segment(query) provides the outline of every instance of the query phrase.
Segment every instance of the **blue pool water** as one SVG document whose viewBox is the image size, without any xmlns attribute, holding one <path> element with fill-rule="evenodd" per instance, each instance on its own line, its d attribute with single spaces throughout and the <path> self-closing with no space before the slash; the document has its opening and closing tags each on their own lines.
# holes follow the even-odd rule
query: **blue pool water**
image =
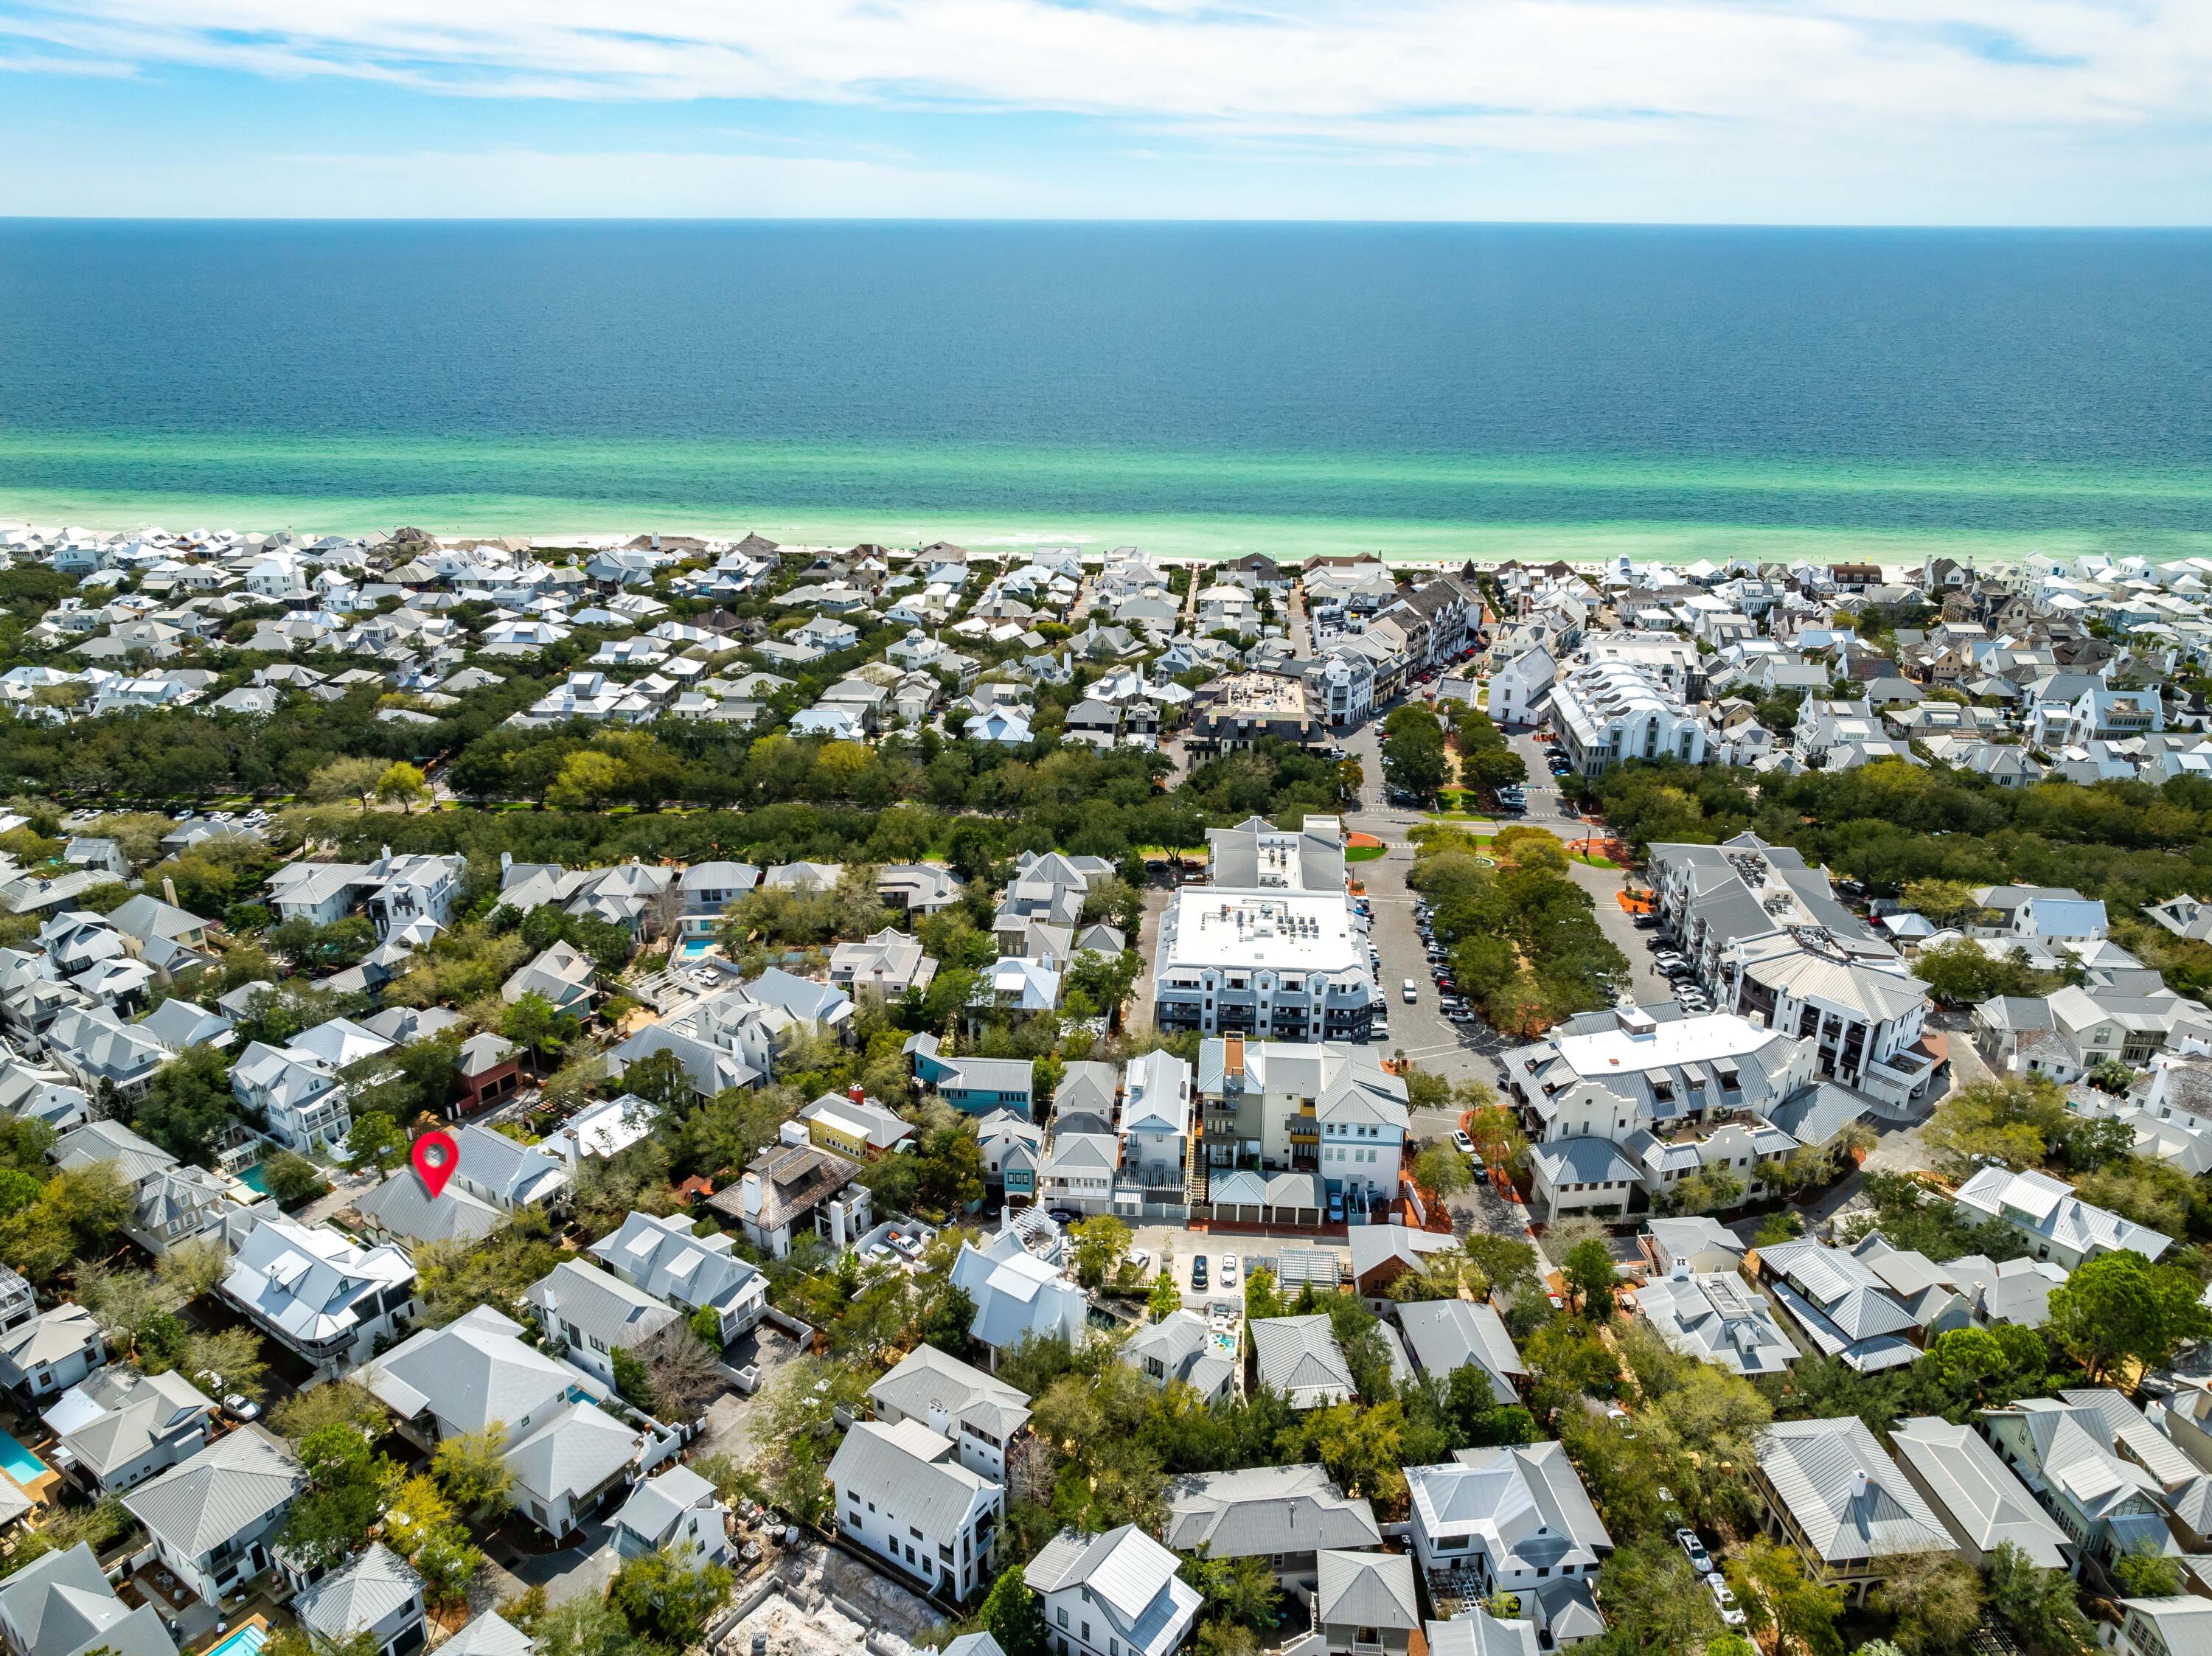
<svg viewBox="0 0 2212 1656">
<path fill-rule="evenodd" d="M 710 952 L 714 946 L 712 941 L 708 939 L 692 939 L 680 944 L 678 952 L 678 959 L 685 961 L 692 961 L 702 958 Z"/>
<path fill-rule="evenodd" d="M 257 1163 L 246 1169 L 238 1175 L 241 1181 L 255 1192 L 265 1195 L 268 1192 L 266 1170 L 263 1164 Z"/>
<path fill-rule="evenodd" d="M 49 1469 L 43 1461 L 3 1429 L 0 1429 L 0 1471 L 3 1471 L 19 1484 L 27 1485 L 46 1474 Z"/>
<path fill-rule="evenodd" d="M 209 1650 L 204 1656 L 257 1656 L 267 1640 L 266 1629 L 261 1624 L 254 1623 L 240 1627 Z"/>
</svg>

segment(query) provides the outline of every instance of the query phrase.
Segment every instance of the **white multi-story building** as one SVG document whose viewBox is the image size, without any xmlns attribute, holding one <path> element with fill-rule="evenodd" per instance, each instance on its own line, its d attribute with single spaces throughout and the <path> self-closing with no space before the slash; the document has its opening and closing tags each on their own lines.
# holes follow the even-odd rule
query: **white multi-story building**
<svg viewBox="0 0 2212 1656">
<path fill-rule="evenodd" d="M 1235 1034 L 1201 1045 L 1198 1085 L 1203 1112 L 1202 1144 L 1214 1175 L 1241 1168 L 1318 1174 L 1327 1186 L 1386 1199 L 1396 1193 L 1408 1122 L 1404 1080 L 1386 1071 L 1369 1048 L 1352 1045 L 1247 1041 Z"/>
<path fill-rule="evenodd" d="M 1644 667 L 1628 662 L 1583 662 L 1562 673 L 1551 693 L 1551 723 L 1575 771 L 1591 778 L 1626 760 L 1674 757 L 1692 764 L 1705 762 L 1708 731 L 1700 713 L 1669 692 Z"/>
<path fill-rule="evenodd" d="M 828 1469 L 841 1534 L 849 1542 L 864 1547 L 952 1601 L 966 1599 L 994 1574 L 996 1531 L 1004 1510 L 1001 1486 L 963 1465 L 953 1441 L 911 1419 L 890 1423 L 860 1421 L 848 1431 Z"/>
<path fill-rule="evenodd" d="M 1346 892 L 1340 824 L 1334 817 L 1309 816 L 1298 833 L 1277 828 L 1260 819 L 1211 833 L 1211 883 L 1180 889 L 1162 916 L 1154 963 L 1156 1020 L 1162 1028 L 1297 1040 L 1364 1039 L 1381 1000 L 1371 966 L 1367 926 Z"/>
<path fill-rule="evenodd" d="M 1863 1101 L 1843 1088 L 1819 1088 L 1814 1045 L 1728 1013 L 1660 1022 L 1637 1008 L 1571 1020 L 1547 1040 L 1505 1054 L 1508 1086 L 1530 1137 L 1533 1192 L 1548 1212 L 1629 1210 L 1638 1191 L 1655 1199 L 1698 1173 L 1724 1170 L 1752 1195 L 1779 1162 L 1802 1143 L 1826 1143 L 1865 1113 Z"/>
<path fill-rule="evenodd" d="M 1556 674 L 1556 664 L 1548 651 L 1539 646 L 1526 650 L 1494 667 L 1489 677 L 1487 713 L 1496 725 L 1508 726 L 1534 722 L 1540 710 L 1548 705 L 1548 698 Z"/>
<path fill-rule="evenodd" d="M 1047 1544 L 1025 1568 L 1025 1580 L 1038 1596 L 1054 1656 L 1171 1656 L 1190 1635 L 1202 1602 L 1200 1592 L 1181 1579 L 1179 1556 L 1132 1524 L 1092 1538 L 1066 1530 Z"/>
</svg>

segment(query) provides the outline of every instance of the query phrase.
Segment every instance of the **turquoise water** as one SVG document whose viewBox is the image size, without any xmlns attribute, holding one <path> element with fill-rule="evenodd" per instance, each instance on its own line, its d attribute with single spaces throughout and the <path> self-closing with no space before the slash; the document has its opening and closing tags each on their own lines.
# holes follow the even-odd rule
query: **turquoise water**
<svg viewBox="0 0 2212 1656">
<path fill-rule="evenodd" d="M 265 1195 L 268 1192 L 267 1179 L 264 1165 L 257 1163 L 241 1172 L 238 1176 L 241 1181 L 256 1192 Z"/>
<path fill-rule="evenodd" d="M 267 1641 L 267 1629 L 258 1623 L 251 1623 L 235 1629 L 203 1654 L 203 1656 L 257 1656 Z"/>
<path fill-rule="evenodd" d="M 26 1486 L 49 1472 L 46 1464 L 4 1429 L 0 1429 L 0 1469 L 19 1484 Z"/>
<path fill-rule="evenodd" d="M 695 961 L 703 957 L 713 951 L 714 946 L 711 940 L 701 939 L 686 940 L 678 945 L 678 958 L 683 961 Z"/>
<path fill-rule="evenodd" d="M 1136 543 L 1168 554 L 1378 550 L 1408 557 L 1710 555 L 1917 557 L 1932 550 L 2212 552 L 2212 236 L 2198 234 L 1965 233 L 1358 226 L 744 224 L 153 224 L 10 221 L 0 236 L 0 515 L 86 523 L 532 533 L 757 530 L 789 542 Z"/>
</svg>

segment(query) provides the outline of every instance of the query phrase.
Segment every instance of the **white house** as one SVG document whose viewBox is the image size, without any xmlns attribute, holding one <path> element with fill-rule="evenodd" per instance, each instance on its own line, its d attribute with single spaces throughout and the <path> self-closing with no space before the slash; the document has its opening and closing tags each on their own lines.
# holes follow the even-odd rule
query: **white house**
<svg viewBox="0 0 2212 1656">
<path fill-rule="evenodd" d="M 952 1600 L 966 1599 L 994 1574 L 995 1536 L 1004 1507 L 1001 1487 L 962 1464 L 953 1441 L 910 1419 L 887 1425 L 875 1421 L 859 1421 L 848 1431 L 829 1467 L 840 1533 Z"/>
<path fill-rule="evenodd" d="M 1126 1526 L 1092 1538 L 1064 1530 L 1025 1566 L 1024 1581 L 1037 1596 L 1054 1656 L 1167 1656 L 1179 1648 L 1192 1632 L 1202 1600 L 1199 1592 L 1180 1578 L 1178 1556 L 1134 1526 Z"/>
<path fill-rule="evenodd" d="M 308 1477 L 289 1446 L 258 1424 L 248 1424 L 217 1440 L 191 1458 L 123 1495 L 123 1504 L 145 1527 L 161 1562 L 205 1604 L 214 1605 L 271 1564 L 274 1535 Z"/>
<path fill-rule="evenodd" d="M 766 1307 L 767 1278 L 756 1266 L 735 1255 L 733 1240 L 725 1234 L 695 1235 L 690 1222 L 679 1216 L 659 1216 L 632 1211 L 617 1231 L 591 1245 L 590 1254 L 624 1283 L 690 1313 L 710 1309 L 715 1316 L 723 1345 L 757 1323 Z"/>
<path fill-rule="evenodd" d="M 679 1319 L 674 1308 L 592 1265 L 569 1259 L 526 1290 L 526 1301 L 537 1311 L 550 1345 L 609 1386 L 615 1384 L 614 1353 L 635 1350 Z"/>
<path fill-rule="evenodd" d="M 390 1244 L 365 1247 L 331 1225 L 307 1226 L 289 1219 L 265 1219 L 240 1242 L 221 1294 L 260 1329 L 328 1378 L 358 1365 L 414 1311 L 415 1269 L 404 1253 Z"/>
</svg>

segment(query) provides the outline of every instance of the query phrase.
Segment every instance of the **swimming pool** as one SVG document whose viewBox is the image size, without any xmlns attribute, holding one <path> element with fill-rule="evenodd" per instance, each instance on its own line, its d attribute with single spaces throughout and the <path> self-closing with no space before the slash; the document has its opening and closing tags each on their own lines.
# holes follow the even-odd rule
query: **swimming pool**
<svg viewBox="0 0 2212 1656">
<path fill-rule="evenodd" d="M 264 1163 L 255 1163 L 237 1175 L 243 1183 L 257 1192 L 264 1195 L 268 1193 L 267 1177 Z"/>
<path fill-rule="evenodd" d="M 692 939 L 683 942 L 678 948 L 678 960 L 686 962 L 695 961 L 714 951 L 716 946 L 713 939 Z"/>
<path fill-rule="evenodd" d="M 3 1471 L 19 1484 L 26 1487 L 48 1473 L 49 1468 L 43 1461 L 4 1429 L 0 1429 L 0 1471 Z"/>
<path fill-rule="evenodd" d="M 257 1621 L 234 1630 L 203 1656 L 257 1656 L 267 1640 L 267 1629 Z"/>
</svg>

